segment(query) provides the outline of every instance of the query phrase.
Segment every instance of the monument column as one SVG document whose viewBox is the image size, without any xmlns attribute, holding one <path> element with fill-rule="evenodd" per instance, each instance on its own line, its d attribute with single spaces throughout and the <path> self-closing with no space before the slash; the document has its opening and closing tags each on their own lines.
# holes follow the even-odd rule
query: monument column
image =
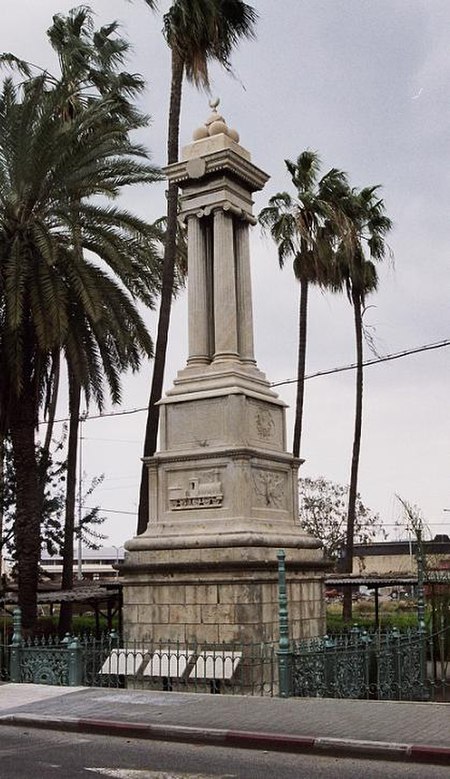
<svg viewBox="0 0 450 779">
<path fill-rule="evenodd" d="M 214 293 L 214 333 L 215 341 L 214 360 L 238 360 L 237 300 L 233 229 L 233 215 L 221 207 L 213 211 L 214 220 L 213 263 Z"/>
<path fill-rule="evenodd" d="M 150 519 L 146 532 L 127 541 L 123 575 L 125 630 L 132 641 L 179 642 L 196 664 L 197 654 L 190 647 L 220 646 L 219 654 L 238 646 L 243 678 L 247 677 L 254 645 L 278 640 L 277 551 L 285 549 L 292 641 L 319 635 L 325 631 L 323 594 L 324 560 L 319 541 L 308 536 L 299 523 L 297 498 L 299 461 L 286 451 L 285 406 L 254 359 L 249 243 L 249 227 L 256 222 L 253 215 L 253 193 L 261 190 L 269 177 L 252 162 L 250 152 L 239 143 L 239 136 L 216 111 L 218 101 L 212 101 L 213 113 L 204 125 L 195 130 L 192 143 L 182 149 L 181 160 L 166 167 L 167 177 L 180 186 L 180 216 L 188 226 L 189 362 L 178 373 L 173 385 L 160 401 L 161 421 L 160 451 L 143 459 L 149 470 Z M 197 690 L 197 665 L 188 665 L 182 679 L 188 691 Z M 258 677 L 262 692 L 271 669 L 265 665 Z M 223 691 L 228 692 L 230 679 L 223 679 Z M 161 685 L 161 677 L 153 677 L 150 684 Z"/>
<path fill-rule="evenodd" d="M 239 354 L 242 361 L 255 364 L 254 350 L 251 281 L 249 239 L 249 220 L 236 220 L 235 229 L 236 264 L 237 286 L 238 332 L 238 340 Z"/>
<path fill-rule="evenodd" d="M 187 219 L 188 245 L 188 272 L 189 276 L 188 291 L 188 346 L 189 352 L 188 365 L 202 365 L 210 363 L 210 354 L 208 332 L 208 312 L 205 237 L 202 230 L 200 214 L 190 214 Z"/>
</svg>

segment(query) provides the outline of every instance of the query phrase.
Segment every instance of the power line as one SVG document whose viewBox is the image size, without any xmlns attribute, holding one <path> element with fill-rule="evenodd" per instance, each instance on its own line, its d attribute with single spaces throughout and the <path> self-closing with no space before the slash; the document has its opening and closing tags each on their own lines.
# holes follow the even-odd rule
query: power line
<svg viewBox="0 0 450 779">
<path fill-rule="evenodd" d="M 103 512 L 111 514 L 113 514 L 128 515 L 137 517 L 137 510 L 134 512 L 108 509 L 103 507 L 95 507 L 83 506 L 83 509 L 92 510 L 98 510 L 99 512 Z"/>
<path fill-rule="evenodd" d="M 110 417 L 131 415 L 143 412 L 148 410 L 148 407 L 143 407 L 132 409 L 119 411 L 103 412 L 95 414 L 86 414 L 81 417 L 82 420 L 102 419 Z M 69 417 L 54 419 L 54 423 L 61 423 L 70 421 Z M 38 423 L 40 425 L 47 424 L 47 421 L 43 420 Z"/>
<path fill-rule="evenodd" d="M 362 366 L 368 366 L 396 360 L 408 356 L 420 353 L 439 349 L 450 346 L 450 339 L 446 339 L 441 341 L 409 349 L 364 361 Z M 131 415 L 147 411 L 149 407 L 141 407 L 128 410 L 105 412 L 94 414 L 87 414 L 83 415 L 82 420 L 102 419 L 111 417 Z M 305 376 L 305 380 L 347 371 L 354 370 L 358 367 L 356 363 L 350 364 L 320 371 Z M 269 386 L 276 387 L 296 383 L 298 378 L 294 378 L 276 382 L 272 382 Z M 54 423 L 61 423 L 69 421 L 69 417 L 54 419 Z M 45 420 L 41 420 L 38 425 L 48 424 Z"/>
<path fill-rule="evenodd" d="M 418 353 L 439 349 L 445 347 L 450 346 L 450 340 L 444 340 L 439 342 L 428 344 L 399 352 L 363 361 L 363 366 L 367 366 L 395 360 Z M 316 372 L 305 376 L 305 380 L 313 378 L 356 369 L 357 363 L 351 363 L 351 364 L 321 371 Z M 290 384 L 297 383 L 298 379 L 287 379 L 283 381 L 270 383 L 272 387 Z"/>
<path fill-rule="evenodd" d="M 83 440 L 86 441 L 109 442 L 113 442 L 128 443 L 132 444 L 141 443 L 141 440 L 135 439 L 129 439 L 107 438 L 102 438 L 87 436 L 83 436 Z"/>
</svg>

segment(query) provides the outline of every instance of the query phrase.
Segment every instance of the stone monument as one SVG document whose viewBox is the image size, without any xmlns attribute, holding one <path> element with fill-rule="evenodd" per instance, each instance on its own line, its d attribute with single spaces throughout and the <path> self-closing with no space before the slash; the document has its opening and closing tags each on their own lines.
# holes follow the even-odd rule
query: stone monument
<svg viewBox="0 0 450 779">
<path fill-rule="evenodd" d="M 124 572 L 124 625 L 127 636 L 137 640 L 200 642 L 273 641 L 278 636 L 277 549 L 285 549 L 291 630 L 293 638 L 314 636 L 324 632 L 323 582 L 324 562 L 319 543 L 304 533 L 298 522 L 298 461 L 286 451 L 285 406 L 256 364 L 254 355 L 249 240 L 249 227 L 254 224 L 252 193 L 263 188 L 269 177 L 252 163 L 249 152 L 240 145 L 238 133 L 228 127 L 214 100 L 212 116 L 193 134 L 193 142 L 182 150 L 181 161 L 164 169 L 169 180 L 177 182 L 181 191 L 181 218 L 187 226 L 188 258 L 188 332 L 189 352 L 186 366 L 178 374 L 173 387 L 161 401 L 160 450 L 144 462 L 149 469 L 150 515 L 147 531 L 127 542 Z"/>
</svg>

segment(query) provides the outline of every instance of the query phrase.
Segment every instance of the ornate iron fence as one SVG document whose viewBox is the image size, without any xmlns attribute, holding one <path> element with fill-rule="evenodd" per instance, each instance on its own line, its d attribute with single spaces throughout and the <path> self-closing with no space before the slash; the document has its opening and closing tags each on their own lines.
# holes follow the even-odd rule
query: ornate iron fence
<svg viewBox="0 0 450 779">
<path fill-rule="evenodd" d="M 436 646 L 446 646 L 446 630 L 439 634 L 428 634 L 422 629 L 402 631 L 396 630 L 370 632 L 355 627 L 345 634 L 298 642 L 293 646 L 292 659 L 292 692 L 294 696 L 309 697 L 357 698 L 385 700 L 445 700 L 450 698 L 450 668 L 449 657 L 444 654 L 436 657 Z"/>
<path fill-rule="evenodd" d="M 0 645 L 0 681 L 4 682 L 9 680 L 9 667 L 10 663 L 9 658 L 9 646 L 6 642 L 5 637 L 3 637 L 3 641 Z"/>
<path fill-rule="evenodd" d="M 171 691 L 261 695 L 275 695 L 277 690 L 276 645 L 271 643 L 251 644 L 182 644 L 178 642 L 156 642 L 152 641 L 128 642 L 121 640 L 117 634 L 113 633 L 98 642 L 85 638 L 80 639 L 84 683 L 93 686 L 138 688 Z"/>
<path fill-rule="evenodd" d="M 82 684 L 81 669 L 81 649 L 78 639 L 67 636 L 61 641 L 52 636 L 23 639 L 22 634 L 20 609 L 15 609 L 13 617 L 14 630 L 11 643 L 8 648 L 9 672 L 9 681 L 17 683 L 28 683 L 75 686 Z"/>
<path fill-rule="evenodd" d="M 81 686 L 122 687 L 159 690 L 258 695 L 273 695 L 277 693 L 277 666 L 276 647 L 274 643 L 244 644 L 193 644 L 185 645 L 175 642 L 126 642 L 113 631 L 99 639 L 89 635 L 78 637 L 67 636 L 63 641 L 51 636 L 26 640 L 22 638 L 20 609 L 14 611 L 14 632 L 10 646 L 4 648 L 9 651 L 9 680 L 13 682 L 26 682 L 58 685 Z"/>
<path fill-rule="evenodd" d="M 384 700 L 450 700 L 450 628 L 443 618 L 441 630 L 428 634 L 424 624 L 424 602 L 422 588 L 418 600 L 418 628 L 402 632 L 398 630 L 368 632 L 357 627 L 344 634 L 294 642 L 290 641 L 284 551 L 278 550 L 279 587 L 279 642 L 230 645 L 143 641 L 130 643 L 123 640 L 113 631 L 99 640 L 92 636 L 66 637 L 62 642 L 54 638 L 25 641 L 22 637 L 19 608 L 14 611 L 14 632 L 10 646 L 2 646 L 0 658 L 3 677 L 15 682 L 131 688 L 256 695 L 361 698 Z"/>
</svg>

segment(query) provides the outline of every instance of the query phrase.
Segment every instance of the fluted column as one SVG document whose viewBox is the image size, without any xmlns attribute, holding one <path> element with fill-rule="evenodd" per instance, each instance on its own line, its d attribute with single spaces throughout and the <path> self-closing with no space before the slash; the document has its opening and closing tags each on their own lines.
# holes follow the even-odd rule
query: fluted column
<svg viewBox="0 0 450 779">
<path fill-rule="evenodd" d="M 214 247 L 213 251 L 214 302 L 214 326 L 215 348 L 214 359 L 225 359 L 236 360 L 238 356 L 237 309 L 235 268 L 233 222 L 232 216 L 221 208 L 214 211 Z"/>
<path fill-rule="evenodd" d="M 245 362 L 255 363 L 254 352 L 253 327 L 252 300 L 249 240 L 249 225 L 246 220 L 236 221 L 235 228 L 236 262 L 237 284 L 238 338 L 238 346 L 240 358 Z"/>
<path fill-rule="evenodd" d="M 208 338 L 208 312 L 206 266 L 206 251 L 205 238 L 203 234 L 201 220 L 198 215 L 190 215 L 187 220 L 188 234 L 188 343 L 189 352 L 188 364 L 207 364 L 210 360 Z"/>
</svg>

